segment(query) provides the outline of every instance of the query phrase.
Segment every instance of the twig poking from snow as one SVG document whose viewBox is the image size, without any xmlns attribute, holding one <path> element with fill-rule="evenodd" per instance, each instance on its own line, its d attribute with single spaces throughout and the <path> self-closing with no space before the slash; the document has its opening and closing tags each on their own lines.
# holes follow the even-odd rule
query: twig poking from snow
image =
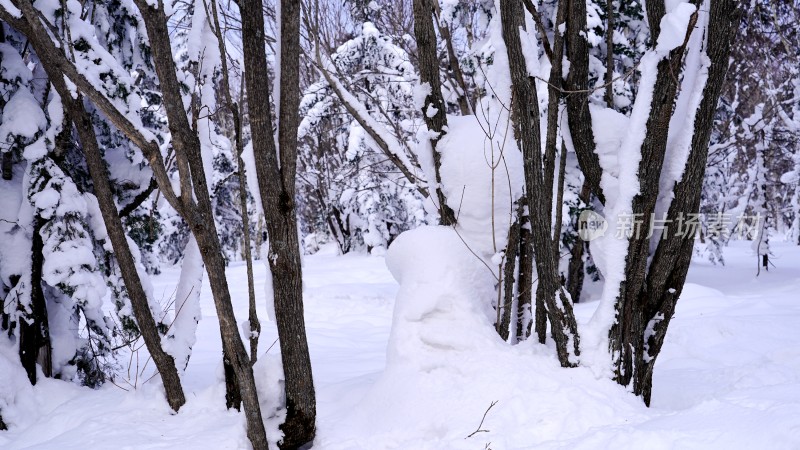
<svg viewBox="0 0 800 450">
<path fill-rule="evenodd" d="M 465 439 L 467 439 L 473 436 L 478 433 L 483 432 L 490 432 L 490 430 L 481 429 L 482 426 L 488 413 L 498 402 L 497 400 L 492 402 L 485 412 L 479 425 L 476 430 L 472 432 L 472 433 L 465 437 Z"/>
</svg>

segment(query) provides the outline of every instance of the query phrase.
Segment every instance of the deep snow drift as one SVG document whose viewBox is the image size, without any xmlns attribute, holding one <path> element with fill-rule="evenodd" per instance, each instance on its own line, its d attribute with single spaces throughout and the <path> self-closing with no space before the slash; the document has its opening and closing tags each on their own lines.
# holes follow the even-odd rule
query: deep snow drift
<svg viewBox="0 0 800 450">
<path fill-rule="evenodd" d="M 493 294 L 476 288 L 489 271 L 455 245 L 449 230 L 425 229 L 402 236 L 386 257 L 393 274 L 402 281 L 399 290 L 382 257 L 318 255 L 305 257 L 306 318 L 319 405 L 318 435 L 314 449 L 458 449 L 595 448 L 800 449 L 800 253 L 796 247 L 775 243 L 775 268 L 756 277 L 756 259 L 746 242 L 738 242 L 726 250 L 727 267 L 714 266 L 696 259 L 656 368 L 652 409 L 611 382 L 597 379 L 588 369 L 561 369 L 551 348 L 528 343 L 508 347 L 494 334 L 484 298 Z M 0 448 L 248 448 L 242 415 L 224 410 L 218 327 L 208 285 L 201 290 L 202 319 L 198 328 L 198 337 L 184 380 L 188 402 L 177 415 L 170 414 L 162 393 L 143 354 L 130 363 L 123 361 L 123 373 L 116 382 L 95 391 L 52 379 L 16 393 L 16 404 L 3 413 L 12 430 L 0 433 Z M 245 266 L 237 263 L 227 270 L 240 322 L 246 318 L 247 304 Z M 261 338 L 260 386 L 278 348 L 274 327 L 265 322 Z M 154 293 L 167 299 L 173 292 L 181 270 L 175 267 L 154 280 Z M 585 322 L 593 314 L 597 301 L 576 305 L 580 321 Z M 256 264 L 257 293 L 263 293 L 264 268 Z M 6 384 L 4 355 L 0 348 L 0 375 Z M 259 311 L 265 321 L 265 305 L 260 295 Z"/>
</svg>

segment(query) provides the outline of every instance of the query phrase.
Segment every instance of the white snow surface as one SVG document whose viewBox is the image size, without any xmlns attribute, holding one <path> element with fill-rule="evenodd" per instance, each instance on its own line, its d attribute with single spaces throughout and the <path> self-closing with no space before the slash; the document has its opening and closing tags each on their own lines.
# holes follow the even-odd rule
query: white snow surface
<svg viewBox="0 0 800 450">
<path fill-rule="evenodd" d="M 561 369 L 551 347 L 527 342 L 510 347 L 493 334 L 483 279 L 489 272 L 460 246 L 451 229 L 425 228 L 402 235 L 390 249 L 386 259 L 400 283 L 399 289 L 381 257 L 357 255 L 336 256 L 326 251 L 304 258 L 305 311 L 318 403 L 318 431 L 314 449 L 484 449 L 488 442 L 491 449 L 800 449 L 800 304 L 798 300 L 800 256 L 796 247 L 779 241 L 773 244 L 777 267 L 755 277 L 754 256 L 746 242 L 735 242 L 726 251 L 726 267 L 714 266 L 701 259 L 695 260 L 655 369 L 653 404 L 649 409 L 627 391 L 583 368 Z M 153 372 L 150 364 L 135 391 L 118 379 L 127 392 L 109 383 L 96 391 L 59 380 L 45 379 L 31 388 L 14 360 L 16 349 L 0 336 L 0 407 L 11 430 L 0 432 L 0 449 L 99 448 L 161 448 L 226 449 L 247 448 L 243 414 L 225 410 L 218 323 L 206 280 L 200 298 L 203 315 L 190 362 L 183 379 L 188 402 L 176 415 L 170 412 L 157 379 L 141 384 Z M 276 440 L 275 424 L 280 418 L 279 355 L 274 326 L 262 320 L 261 353 L 255 372 L 271 442 Z M 248 317 L 245 264 L 236 262 L 226 270 L 238 319 Z M 181 271 L 178 266 L 153 279 L 156 297 L 172 294 Z M 585 323 L 599 304 L 595 300 L 575 305 L 579 320 Z M 258 307 L 263 314 L 265 272 L 256 264 Z M 479 432 L 468 439 L 493 401 Z"/>
</svg>

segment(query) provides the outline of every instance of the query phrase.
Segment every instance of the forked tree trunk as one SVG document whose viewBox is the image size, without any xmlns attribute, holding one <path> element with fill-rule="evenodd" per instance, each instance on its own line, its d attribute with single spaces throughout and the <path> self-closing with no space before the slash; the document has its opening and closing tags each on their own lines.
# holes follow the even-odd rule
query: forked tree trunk
<svg viewBox="0 0 800 450">
<path fill-rule="evenodd" d="M 287 417 L 281 428 L 285 435 L 280 448 L 297 448 L 313 440 L 315 435 L 316 401 L 304 320 L 300 255 L 296 217 L 295 189 L 299 92 L 299 68 L 300 2 L 296 0 L 283 0 L 280 5 L 280 90 L 276 95 L 280 112 L 277 150 L 273 135 L 266 54 L 264 47 L 264 21 L 261 1 L 242 0 L 240 4 L 242 19 L 242 32 L 246 89 L 248 94 L 248 108 L 260 194 L 264 208 L 269 239 L 268 258 L 272 275 L 276 318 L 285 378 Z"/>
<path fill-rule="evenodd" d="M 636 307 L 634 313 L 642 318 L 639 328 L 628 327 L 626 340 L 640 351 L 631 357 L 635 362 L 632 373 L 623 380 L 632 385 L 634 393 L 643 397 L 646 404 L 650 404 L 653 370 L 657 358 L 663 345 L 666 332 L 685 282 L 693 250 L 694 239 L 678 236 L 673 233 L 660 240 L 651 260 L 645 284 L 636 292 Z M 737 31 L 743 7 L 733 0 L 711 0 L 710 4 L 706 51 L 711 63 L 702 100 L 696 115 L 689 157 L 681 180 L 675 186 L 673 200 L 668 211 L 667 220 L 677 221 L 679 215 L 698 212 L 708 149 L 714 114 L 727 70 L 731 44 Z"/>
</svg>

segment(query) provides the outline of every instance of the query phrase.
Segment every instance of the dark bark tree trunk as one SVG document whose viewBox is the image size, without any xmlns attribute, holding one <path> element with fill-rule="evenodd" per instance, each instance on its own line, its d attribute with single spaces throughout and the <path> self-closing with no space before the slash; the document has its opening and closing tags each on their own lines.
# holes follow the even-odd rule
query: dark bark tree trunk
<svg viewBox="0 0 800 450">
<path fill-rule="evenodd" d="M 579 303 L 585 277 L 585 267 L 584 256 L 587 244 L 577 235 L 570 251 L 570 259 L 568 264 L 567 285 L 567 289 L 574 303 Z M 591 196 L 588 183 L 584 182 L 578 197 L 583 203 L 588 205 Z M 575 228 L 577 231 L 577 218 L 575 218 Z"/>
<path fill-rule="evenodd" d="M 583 258 L 585 243 L 578 238 L 573 244 L 570 253 L 570 258 L 568 266 L 567 284 L 566 288 L 572 299 L 573 303 L 579 303 L 581 298 L 582 288 L 585 277 L 585 266 Z"/>
<path fill-rule="evenodd" d="M 551 333 L 555 342 L 559 360 L 563 367 L 571 367 L 577 363 L 573 357 L 579 355 L 579 339 L 576 322 L 571 304 L 564 293 L 557 270 L 558 256 L 553 250 L 552 226 L 550 222 L 552 207 L 552 189 L 547 193 L 543 187 L 549 184 L 543 179 L 548 170 L 542 162 L 538 101 L 533 79 L 528 76 L 525 58 L 521 45 L 519 32 L 524 17 L 520 0 L 501 0 L 500 5 L 503 38 L 507 49 L 512 87 L 512 119 L 515 138 L 523 154 L 526 193 L 531 215 L 532 240 L 538 278 L 537 299 L 542 298 L 551 326 Z"/>
<path fill-rule="evenodd" d="M 72 100 L 66 86 L 59 82 L 53 82 L 55 87 L 76 127 L 83 151 L 94 187 L 94 191 L 125 285 L 139 329 L 149 352 L 161 376 L 170 406 L 175 412 L 186 402 L 174 360 L 161 347 L 161 338 L 150 310 L 149 305 L 121 220 L 118 215 L 105 162 L 102 158 L 91 120 L 82 103 L 82 99 Z M 48 73 L 48 77 L 52 80 L 58 75 Z"/>
<path fill-rule="evenodd" d="M 640 295 L 645 283 L 649 253 L 650 239 L 647 232 L 633 232 L 629 239 L 628 250 L 625 261 L 625 281 L 621 283 L 619 296 L 616 305 L 617 319 L 610 331 L 610 348 L 615 358 L 615 380 L 625 386 L 629 385 L 635 376 L 634 371 L 643 366 L 638 362 L 643 356 L 644 344 L 642 337 L 648 323 Z M 632 213 L 636 217 L 650 218 L 654 211 L 659 191 L 659 182 L 666 150 L 670 119 L 673 113 L 678 84 L 675 74 L 679 70 L 685 48 L 682 46 L 674 50 L 657 64 L 657 72 L 644 140 L 641 147 L 641 159 L 638 167 L 639 193 L 633 197 Z M 648 2 L 648 8 L 655 2 Z M 657 40 L 657 33 L 652 39 Z"/>
<path fill-rule="evenodd" d="M 2 152 L 2 178 L 5 180 L 11 180 L 13 176 L 13 155 L 11 151 Z M 5 34 L 4 25 L 0 21 L 0 43 L 5 43 Z M 0 111 L 5 105 L 5 99 L 0 97 Z M 0 57 L 0 62 L 2 62 L 2 57 Z"/>
<path fill-rule="evenodd" d="M 614 54 L 613 35 L 615 23 L 613 0 L 607 0 L 606 3 L 607 24 L 606 29 L 606 42 L 607 52 L 606 56 L 605 93 L 604 98 L 608 108 L 614 108 L 613 82 L 614 62 Z"/>
<path fill-rule="evenodd" d="M 519 249 L 520 237 L 520 229 L 521 217 L 517 216 L 510 228 L 504 257 L 503 270 L 503 281 L 501 289 L 503 293 L 502 298 L 502 304 L 497 305 L 500 319 L 497 325 L 497 330 L 503 340 L 508 341 L 511 334 L 512 311 L 514 311 L 515 287 L 517 279 L 515 275 L 519 266 L 517 259 L 517 254 Z"/>
<path fill-rule="evenodd" d="M 264 23 L 261 1 L 241 0 L 245 79 L 248 95 L 249 114 L 260 193 L 265 212 L 269 241 L 269 262 L 272 273 L 276 316 L 285 377 L 287 418 L 281 428 L 285 435 L 280 448 L 297 448 L 313 440 L 315 435 L 316 401 L 304 322 L 300 255 L 296 219 L 295 188 L 299 91 L 299 33 L 300 3 L 296 0 L 281 1 L 280 92 L 276 93 L 279 103 L 278 151 L 275 146 L 272 129 L 272 115 L 268 90 L 269 82 L 264 44 Z"/>
<path fill-rule="evenodd" d="M 43 242 L 40 232 L 46 221 L 37 215 L 34 219 L 32 243 L 30 311 L 23 311 L 19 323 L 20 327 L 19 336 L 19 354 L 21 363 L 27 374 L 31 384 L 35 385 L 37 381 L 36 366 L 41 353 L 46 360 L 42 367 L 46 376 L 51 376 L 52 368 L 48 357 L 50 344 L 49 327 L 45 298 L 42 286 Z"/>
<path fill-rule="evenodd" d="M 615 381 L 629 387 L 649 405 L 651 396 L 653 367 L 664 341 L 668 325 L 683 287 L 691 258 L 694 240 L 672 233 L 659 240 L 654 254 L 649 254 L 650 240 L 640 234 L 630 237 L 625 269 L 625 282 L 621 284 L 616 306 L 617 319 L 610 332 L 610 350 L 614 356 Z M 711 128 L 718 98 L 727 70 L 730 47 L 741 16 L 738 4 L 732 0 L 711 0 L 706 52 L 711 61 L 708 77 L 699 108 L 696 114 L 690 152 L 681 180 L 674 186 L 674 197 L 668 211 L 667 219 L 676 222 L 679 216 L 698 212 Z M 633 198 L 633 212 L 648 217 L 653 212 L 658 192 L 659 177 L 663 162 L 669 123 L 673 108 L 677 87 L 676 74 L 685 48 L 684 44 L 659 63 L 652 104 L 639 167 L 640 193 Z M 664 2 L 647 2 L 648 14 L 655 40 L 658 35 L 659 14 L 664 14 Z M 689 23 L 689 32 L 693 28 L 694 20 Z"/>
<path fill-rule="evenodd" d="M 11 151 L 7 151 L 2 153 L 2 178 L 5 180 L 11 180 L 13 175 L 13 155 Z"/>
<path fill-rule="evenodd" d="M 527 202 L 525 198 L 519 200 L 519 204 L 518 216 L 520 217 L 520 225 L 518 267 L 517 321 L 517 338 L 519 341 L 527 339 L 530 335 L 535 312 L 532 307 L 533 285 L 533 257 L 530 228 L 531 224 L 530 218 L 527 209 Z"/>
<path fill-rule="evenodd" d="M 261 327 L 257 314 L 252 256 L 251 251 L 251 242 L 249 216 L 247 208 L 247 193 L 246 170 L 242 156 L 244 151 L 243 128 L 241 105 L 243 104 L 244 92 L 244 83 L 243 79 L 238 103 L 234 101 L 230 91 L 230 81 L 225 40 L 220 24 L 216 1 L 210 3 L 214 31 L 216 36 L 221 57 L 222 72 L 224 87 L 223 92 L 226 103 L 233 120 L 233 130 L 238 170 L 240 208 L 243 231 L 243 245 L 248 283 L 248 319 L 250 327 L 250 357 L 251 365 L 256 363 L 258 356 L 258 344 Z"/>
<path fill-rule="evenodd" d="M 421 84 L 427 83 L 430 88 L 430 92 L 425 98 L 422 115 L 428 129 L 438 135 L 430 140 L 433 156 L 435 175 L 437 205 L 440 217 L 439 221 L 440 225 L 456 225 L 456 216 L 454 211 L 447 203 L 446 197 L 441 188 L 441 178 L 440 174 L 441 160 L 441 155 L 437 149 L 437 143 L 446 133 L 447 120 L 443 97 L 441 91 L 441 84 L 439 70 L 439 60 L 437 52 L 437 43 L 432 16 L 435 10 L 431 2 L 439 0 L 413 0 L 414 20 L 414 30 L 417 46 Z M 431 116 L 427 113 L 435 109 L 436 113 Z"/>
<path fill-rule="evenodd" d="M 575 151 L 580 167 L 591 190 L 601 203 L 606 203 L 600 184 L 602 172 L 595 149 L 594 137 L 588 100 L 589 96 L 589 47 L 586 39 L 587 25 L 586 1 L 578 0 L 561 0 L 569 3 L 566 15 L 566 55 L 571 64 L 565 83 L 569 95 L 566 96 L 568 123 Z"/>
<path fill-rule="evenodd" d="M 674 196 L 666 218 L 675 222 L 680 214 L 699 212 L 700 198 L 714 114 L 727 71 L 731 43 L 734 39 L 742 13 L 742 6 L 733 0 L 711 0 L 710 5 L 708 35 L 706 52 L 711 62 L 707 81 L 695 120 L 689 158 L 682 179 L 675 185 Z M 682 292 L 692 255 L 694 239 L 672 235 L 660 240 L 651 261 L 645 285 L 638 294 L 646 329 L 653 329 L 650 335 L 640 331 L 638 338 L 642 343 L 643 351 L 637 359 L 638 364 L 633 375 L 633 389 L 635 394 L 642 396 L 646 404 L 650 405 L 653 369 L 664 342 L 668 325 L 674 313 L 677 300 Z"/>
</svg>

